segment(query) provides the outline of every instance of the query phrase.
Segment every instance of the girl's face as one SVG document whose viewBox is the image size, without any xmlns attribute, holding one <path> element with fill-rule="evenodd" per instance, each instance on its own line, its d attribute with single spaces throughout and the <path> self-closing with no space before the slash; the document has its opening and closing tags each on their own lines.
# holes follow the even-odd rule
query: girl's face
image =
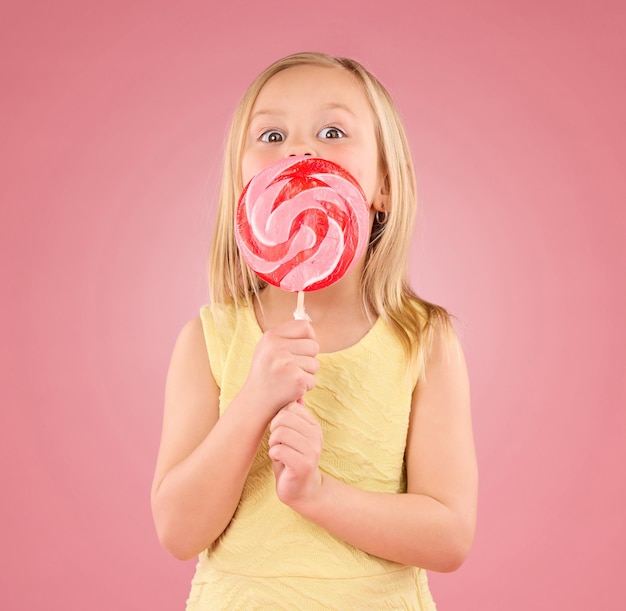
<svg viewBox="0 0 626 611">
<path fill-rule="evenodd" d="M 242 158 L 242 176 L 244 185 L 258 172 L 279 159 L 292 155 L 311 155 L 335 162 L 352 174 L 362 187 L 370 203 L 382 198 L 383 179 L 380 168 L 373 113 L 362 87 L 353 75 L 344 69 L 312 65 L 302 65 L 286 69 L 273 76 L 262 88 L 253 107 Z"/>
</svg>

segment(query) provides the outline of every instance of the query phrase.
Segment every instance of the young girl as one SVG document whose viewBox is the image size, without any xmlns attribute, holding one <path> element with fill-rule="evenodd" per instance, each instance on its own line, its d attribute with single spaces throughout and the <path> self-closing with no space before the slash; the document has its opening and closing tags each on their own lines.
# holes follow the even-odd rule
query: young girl
<svg viewBox="0 0 626 611">
<path fill-rule="evenodd" d="M 468 382 L 463 356 L 445 310 L 419 299 L 407 285 L 407 264 L 416 200 L 412 162 L 401 120 L 387 92 L 369 72 L 352 60 L 305 52 L 275 62 L 252 83 L 236 111 L 226 149 L 222 190 L 211 256 L 210 277 L 212 303 L 182 330 L 174 349 L 166 386 L 163 431 L 152 492 L 153 515 L 161 544 L 178 559 L 200 556 L 186 609 L 190 610 L 247 609 L 434 609 L 424 570 L 451 571 L 459 567 L 469 551 L 475 528 L 477 473 L 472 434 Z M 366 255 L 340 280 L 327 288 L 306 294 L 306 307 L 313 323 L 293 319 L 296 295 L 263 283 L 240 258 L 234 236 L 235 205 L 244 185 L 262 168 L 289 155 L 311 155 L 339 163 L 359 181 L 370 203 L 371 235 Z"/>
</svg>

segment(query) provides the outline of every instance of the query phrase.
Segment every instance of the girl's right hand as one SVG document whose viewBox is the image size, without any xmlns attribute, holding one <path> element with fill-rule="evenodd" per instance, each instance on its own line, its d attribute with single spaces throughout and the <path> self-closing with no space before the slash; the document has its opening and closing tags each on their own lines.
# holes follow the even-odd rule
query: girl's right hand
<svg viewBox="0 0 626 611">
<path fill-rule="evenodd" d="M 320 366 L 316 358 L 319 348 L 312 325 L 308 321 L 292 320 L 266 331 L 255 348 L 250 371 L 241 391 L 264 412 L 268 421 L 284 406 L 299 399 L 316 385 L 315 374 Z"/>
</svg>

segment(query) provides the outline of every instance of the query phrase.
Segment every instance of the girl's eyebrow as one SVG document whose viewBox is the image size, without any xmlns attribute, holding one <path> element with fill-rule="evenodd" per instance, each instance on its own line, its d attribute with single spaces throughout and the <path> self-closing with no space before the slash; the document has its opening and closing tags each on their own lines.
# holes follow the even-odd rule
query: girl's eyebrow
<svg viewBox="0 0 626 611">
<path fill-rule="evenodd" d="M 341 110 L 345 111 L 354 116 L 356 116 L 350 107 L 342 103 L 336 102 L 327 102 L 329 103 L 322 104 L 320 108 L 322 110 Z M 255 119 L 260 116 L 276 116 L 280 115 L 285 114 L 285 111 L 274 109 L 260 109 L 254 112 L 253 112 L 250 118 L 251 121 Z"/>
<path fill-rule="evenodd" d="M 281 114 L 279 111 L 267 109 L 267 110 L 263 109 L 261 110 L 255 111 L 250 117 L 251 121 L 259 116 L 272 115 L 277 115 Z"/>
<path fill-rule="evenodd" d="M 356 116 L 352 109 L 348 106 L 342 103 L 336 102 L 325 103 L 321 108 L 324 110 L 337 110 L 335 109 L 343 110 L 351 114 L 351 115 Z"/>
</svg>

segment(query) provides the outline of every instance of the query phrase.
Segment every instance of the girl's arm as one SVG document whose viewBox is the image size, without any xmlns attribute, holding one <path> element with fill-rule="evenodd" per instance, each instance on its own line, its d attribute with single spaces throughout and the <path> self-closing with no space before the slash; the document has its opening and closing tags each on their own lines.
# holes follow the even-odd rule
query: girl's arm
<svg viewBox="0 0 626 611">
<path fill-rule="evenodd" d="M 472 431 L 468 377 L 464 358 L 456 337 L 441 333 L 436 338 L 427 363 L 426 379 L 419 382 L 413 397 L 406 452 L 407 478 L 407 494 L 376 493 L 357 489 L 326 475 L 320 477 L 316 460 L 320 450 L 319 431 L 312 432 L 308 450 L 303 440 L 309 430 L 314 431 L 315 427 L 296 423 L 298 431 L 298 452 L 291 451 L 287 444 L 279 442 L 286 428 L 279 425 L 288 415 L 294 423 L 294 416 L 282 412 L 274 419 L 271 457 L 289 468 L 289 482 L 282 482 L 282 500 L 306 517 L 352 545 L 371 554 L 401 563 L 443 572 L 457 569 L 467 557 L 474 535 L 477 499 L 477 470 Z"/>
<path fill-rule="evenodd" d="M 257 346 L 246 382 L 223 415 L 219 418 L 219 390 L 211 372 L 201 321 L 197 318 L 189 323 L 180 333 L 172 355 L 166 386 L 162 436 L 151 494 L 152 508 L 157 533 L 164 548 L 179 559 L 190 559 L 210 545 L 226 528 L 238 504 L 244 483 L 269 420 L 284 405 L 314 386 L 317 363 L 314 357 L 318 350 L 310 325 L 302 321 L 293 321 L 265 334 Z"/>
</svg>

